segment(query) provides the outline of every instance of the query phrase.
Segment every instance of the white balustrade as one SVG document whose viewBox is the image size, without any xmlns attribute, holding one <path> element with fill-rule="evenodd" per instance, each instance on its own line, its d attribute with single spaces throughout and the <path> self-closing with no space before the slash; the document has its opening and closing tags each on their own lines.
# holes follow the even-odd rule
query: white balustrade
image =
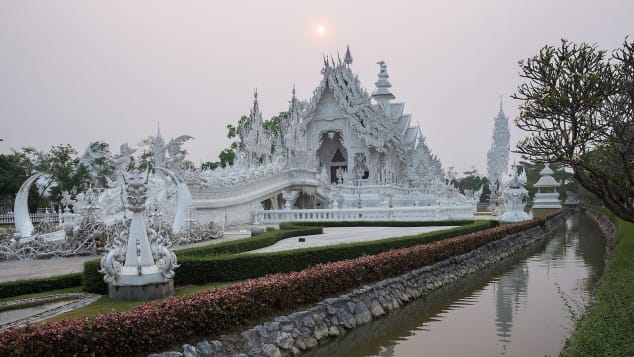
<svg viewBox="0 0 634 357">
<path fill-rule="evenodd" d="M 42 221 L 59 222 L 59 216 L 57 212 L 47 212 L 49 213 L 43 212 L 45 213 L 29 213 L 32 222 L 35 223 L 44 222 Z M 8 214 L 4 214 L 0 215 L 0 224 L 14 224 L 14 215 L 10 213 Z"/>
<path fill-rule="evenodd" d="M 259 210 L 255 212 L 257 222 L 261 224 L 272 224 L 291 221 L 436 221 L 454 219 L 473 219 L 473 208 L 470 204 L 461 206 L 417 206 L 411 207 L 377 208 L 371 207 L 367 208 L 325 209 L 270 210 Z"/>
</svg>

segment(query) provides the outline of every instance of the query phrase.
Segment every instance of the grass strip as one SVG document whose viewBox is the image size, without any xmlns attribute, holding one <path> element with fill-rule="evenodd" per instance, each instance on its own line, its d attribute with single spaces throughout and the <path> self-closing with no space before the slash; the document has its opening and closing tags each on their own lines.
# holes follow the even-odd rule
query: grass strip
<svg viewBox="0 0 634 357">
<path fill-rule="evenodd" d="M 599 287 L 594 294 L 595 303 L 583 316 L 577 325 L 566 351 L 566 356 L 634 356 L 634 339 L 631 334 L 634 330 L 634 223 L 625 221 L 617 217 L 612 213 L 604 209 L 598 209 L 610 219 L 617 227 L 616 245 Z"/>
</svg>

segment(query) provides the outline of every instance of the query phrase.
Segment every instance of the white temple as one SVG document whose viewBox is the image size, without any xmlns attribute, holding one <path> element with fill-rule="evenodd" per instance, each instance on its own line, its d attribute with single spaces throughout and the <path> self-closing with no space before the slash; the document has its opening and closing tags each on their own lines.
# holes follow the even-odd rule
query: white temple
<svg viewBox="0 0 634 357">
<path fill-rule="evenodd" d="M 269 133 L 264 127 L 258 98 L 256 93 L 248 121 L 239 128 L 240 143 L 236 161 L 232 167 L 204 171 L 197 177 L 190 177 L 187 182 L 192 194 L 192 204 L 203 217 L 226 224 L 245 223 L 255 221 L 263 223 L 288 220 L 361 219 L 445 219 L 449 217 L 470 217 L 475 209 L 475 204 L 447 186 L 441 164 L 428 148 L 419 128 L 411 125 L 411 114 L 404 113 L 404 103 L 395 102 L 385 61 L 379 61 L 378 77 L 371 95 L 363 89 L 357 76 L 351 71 L 352 57 L 348 48 L 343 61 L 325 58 L 322 70 L 322 79 L 309 100 L 298 100 L 293 89 L 287 116 L 281 121 L 279 133 Z M 399 207 L 408 209 L 395 212 Z"/>
<path fill-rule="evenodd" d="M 101 235 L 108 235 L 110 228 L 127 221 L 134 212 L 124 207 L 125 175 L 131 163 L 150 170 L 147 185 L 147 214 L 155 229 L 165 233 L 175 245 L 208 236 L 217 237 L 223 235 L 214 228 L 228 225 L 290 221 L 393 220 L 426 220 L 471 219 L 476 210 L 478 195 L 466 197 L 450 184 L 454 171 L 444 172 L 440 162 L 427 145 L 419 127 L 411 124 L 411 115 L 404 112 L 404 103 L 395 101 L 386 63 L 379 60 L 379 72 L 372 95 L 362 88 L 358 77 L 351 71 L 352 57 L 348 48 L 344 59 L 324 58 L 321 80 L 308 100 L 298 100 L 293 89 L 288 110 L 276 128 L 265 128 L 256 91 L 248 119 L 238 126 L 239 143 L 234 165 L 203 170 L 187 163 L 182 145 L 193 137 L 184 134 L 166 142 L 158 129 L 156 135 L 144 141 L 142 150 L 133 149 L 123 143 L 118 154 L 111 154 L 107 143 L 91 143 L 80 158 L 94 177 L 103 177 L 98 197 L 86 204 L 88 194 L 78 193 L 73 201 L 74 213 L 66 212 L 61 226 L 78 237 L 81 229 L 83 207 L 94 207 L 98 212 Z M 26 204 L 28 189 L 38 176 L 27 181 L 16 199 L 16 226 L 20 237 L 30 237 L 33 232 Z M 90 238 L 92 250 L 103 249 L 103 242 Z"/>
</svg>

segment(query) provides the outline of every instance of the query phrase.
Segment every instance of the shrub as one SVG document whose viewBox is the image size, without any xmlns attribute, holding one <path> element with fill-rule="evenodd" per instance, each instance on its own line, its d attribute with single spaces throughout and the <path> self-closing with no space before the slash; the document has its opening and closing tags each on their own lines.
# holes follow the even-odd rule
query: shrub
<svg viewBox="0 0 634 357">
<path fill-rule="evenodd" d="M 294 223 L 281 224 L 281 230 L 263 233 L 259 236 L 242 240 L 243 244 L 225 245 L 219 249 L 213 246 L 189 249 L 185 255 L 182 250 L 177 252 L 179 267 L 176 271 L 174 282 L 176 286 L 223 281 L 233 281 L 259 277 L 268 274 L 298 271 L 314 265 L 379 253 L 392 249 L 396 249 L 433 241 L 488 228 L 492 224 L 494 225 L 498 222 L 486 221 L 466 221 L 467 225 L 443 231 L 430 232 L 416 235 L 366 242 L 352 243 L 333 246 L 306 248 L 280 252 L 253 254 L 217 254 L 224 251 L 241 252 L 271 245 L 282 239 L 300 235 L 319 234 L 323 232 L 323 227 L 304 226 Z M 103 282 L 101 274 L 95 272 L 99 267 L 99 261 L 86 262 L 85 269 L 93 270 L 84 274 L 84 290 L 91 292 L 105 294 L 108 286 Z M 403 222 L 390 222 L 396 226 Z M 418 222 L 419 225 L 424 225 L 428 222 Z M 451 225 L 465 223 L 464 220 Z M 331 225 L 327 222 L 321 225 Z M 409 225 L 414 222 L 404 222 Z M 380 222 L 383 226 L 386 222 Z"/>
<path fill-rule="evenodd" d="M 0 283 L 0 298 L 6 298 L 21 295 L 37 293 L 52 290 L 56 290 L 79 286 L 82 285 L 82 273 L 72 273 L 74 274 L 69 274 L 45 278 L 39 278 L 24 280 L 9 281 Z"/>
<path fill-rule="evenodd" d="M 83 290 L 87 292 L 105 295 L 108 294 L 108 288 L 107 284 L 103 280 L 104 275 L 98 271 L 101 270 L 100 259 L 95 259 L 84 262 L 83 281 Z"/>
</svg>

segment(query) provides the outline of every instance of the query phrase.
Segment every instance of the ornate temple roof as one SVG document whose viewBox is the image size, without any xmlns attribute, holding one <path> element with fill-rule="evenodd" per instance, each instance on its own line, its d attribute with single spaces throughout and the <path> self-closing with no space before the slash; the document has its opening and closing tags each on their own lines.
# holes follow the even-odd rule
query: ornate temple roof
<svg viewBox="0 0 634 357">
<path fill-rule="evenodd" d="M 559 187 L 560 185 L 553 176 L 554 172 L 550 167 L 548 163 L 546 163 L 544 168 L 540 172 L 541 178 L 532 186 L 537 187 Z"/>
<path fill-rule="evenodd" d="M 402 146 L 414 147 L 416 136 L 411 137 L 410 125 L 411 121 L 411 114 L 403 114 L 404 103 L 391 103 L 390 100 L 396 98 L 390 89 L 391 85 L 388 79 L 387 66 L 384 61 L 379 61 L 380 70 L 376 84 L 376 89 L 371 97 L 362 86 L 357 75 L 353 74 L 350 68 L 352 57 L 347 47 L 345 59 L 336 61 L 332 58 L 324 57 L 324 65 L 321 71 L 323 76 L 321 82 L 315 89 L 311 99 L 303 103 L 302 118 L 306 118 L 307 122 L 314 119 L 315 113 L 324 93 L 329 90 L 332 94 L 342 113 L 351 120 L 351 126 L 368 146 L 381 150 L 389 146 L 397 149 L 406 150 Z M 376 104 L 372 103 L 372 99 L 377 100 Z"/>
</svg>

